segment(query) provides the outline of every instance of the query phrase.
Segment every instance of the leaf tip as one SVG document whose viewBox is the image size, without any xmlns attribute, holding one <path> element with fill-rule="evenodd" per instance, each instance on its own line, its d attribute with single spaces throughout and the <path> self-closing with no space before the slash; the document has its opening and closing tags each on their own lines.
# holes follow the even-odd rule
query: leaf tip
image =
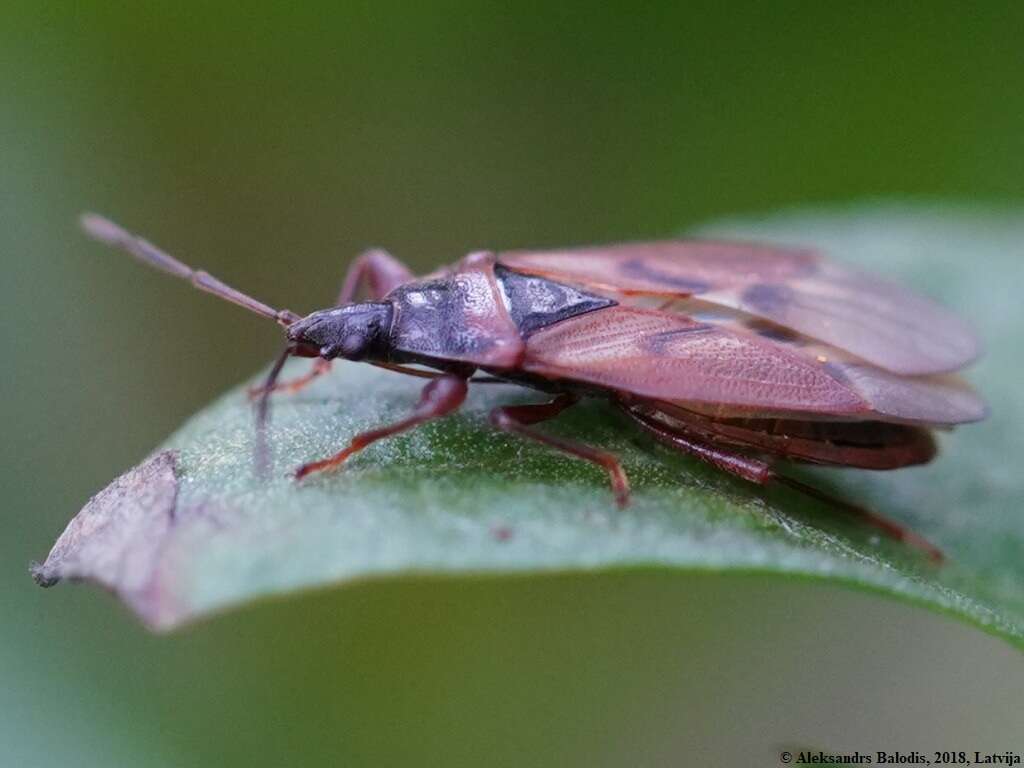
<svg viewBox="0 0 1024 768">
<path fill-rule="evenodd" d="M 37 585 L 44 588 L 48 588 L 54 586 L 61 580 L 60 576 L 47 567 L 45 563 L 41 563 L 37 561 L 30 561 L 28 570 L 31 576 Z"/>
</svg>

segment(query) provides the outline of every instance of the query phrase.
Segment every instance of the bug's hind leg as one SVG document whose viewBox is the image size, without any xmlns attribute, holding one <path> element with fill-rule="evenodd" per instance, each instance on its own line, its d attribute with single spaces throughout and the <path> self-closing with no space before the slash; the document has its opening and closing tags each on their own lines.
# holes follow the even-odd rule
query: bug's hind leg
<svg viewBox="0 0 1024 768">
<path fill-rule="evenodd" d="M 941 550 L 929 541 L 909 528 L 865 508 L 833 496 L 793 478 L 773 472 L 770 479 L 775 483 L 784 486 L 815 499 L 843 512 L 859 518 L 868 524 L 880 530 L 891 538 L 904 543 L 925 553 L 932 562 L 939 564 L 944 562 L 945 556 Z"/>
<path fill-rule="evenodd" d="M 492 410 L 489 415 L 491 423 L 499 429 L 534 440 L 568 454 L 591 462 L 601 467 L 608 473 L 616 500 L 621 508 L 629 503 L 630 486 L 627 477 L 619 461 L 613 454 L 591 447 L 544 434 L 530 428 L 532 425 L 552 418 L 578 401 L 574 395 L 562 394 L 547 403 L 499 407 Z"/>
<path fill-rule="evenodd" d="M 827 504 L 833 508 L 856 517 L 894 539 L 922 551 L 935 563 L 941 563 L 944 559 L 943 553 L 934 545 L 908 528 L 869 510 L 830 495 L 790 477 L 778 474 L 768 462 L 709 444 L 692 438 L 624 405 L 622 410 L 659 441 L 682 452 L 689 454 L 734 475 L 763 486 L 773 483 L 784 486 Z"/>
<path fill-rule="evenodd" d="M 326 470 L 339 466 L 351 456 L 377 441 L 406 431 L 426 422 L 446 415 L 458 409 L 464 401 L 468 390 L 468 383 L 464 377 L 448 374 L 432 380 L 425 386 L 421 393 L 420 401 L 409 416 L 393 424 L 357 434 L 345 449 L 328 458 L 302 465 L 295 473 L 295 478 L 299 480 L 314 472 Z"/>
</svg>

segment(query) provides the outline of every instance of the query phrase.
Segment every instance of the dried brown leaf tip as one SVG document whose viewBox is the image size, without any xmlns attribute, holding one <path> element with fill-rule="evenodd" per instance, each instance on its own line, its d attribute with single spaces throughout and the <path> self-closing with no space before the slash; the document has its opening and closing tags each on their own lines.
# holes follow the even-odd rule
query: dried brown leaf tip
<svg viewBox="0 0 1024 768">
<path fill-rule="evenodd" d="M 177 454 L 171 450 L 156 454 L 122 476 L 90 500 L 71 522 L 55 544 L 44 563 L 32 565 L 32 576 L 39 585 L 49 587 L 64 579 L 95 581 L 115 593 L 150 623 L 159 623 L 158 576 L 161 549 L 174 525 L 178 486 L 176 474 Z"/>
</svg>

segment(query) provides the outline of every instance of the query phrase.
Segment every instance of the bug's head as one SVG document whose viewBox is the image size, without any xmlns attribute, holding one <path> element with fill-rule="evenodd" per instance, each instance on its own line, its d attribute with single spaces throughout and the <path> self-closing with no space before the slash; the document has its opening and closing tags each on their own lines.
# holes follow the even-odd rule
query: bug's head
<svg viewBox="0 0 1024 768">
<path fill-rule="evenodd" d="M 287 330 L 287 336 L 300 356 L 319 356 L 326 359 L 341 357 L 350 360 L 363 360 L 385 350 L 392 314 L 392 304 L 369 302 L 317 311 L 291 324 Z"/>
</svg>

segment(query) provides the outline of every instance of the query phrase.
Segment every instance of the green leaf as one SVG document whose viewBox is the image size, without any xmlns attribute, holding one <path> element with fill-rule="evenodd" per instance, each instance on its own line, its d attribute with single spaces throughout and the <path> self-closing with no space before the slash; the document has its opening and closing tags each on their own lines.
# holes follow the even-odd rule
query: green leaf
<svg viewBox="0 0 1024 768">
<path fill-rule="evenodd" d="M 942 455 L 931 466 L 884 474 L 848 471 L 802 472 L 804 479 L 903 522 L 944 548 L 950 562 L 937 569 L 918 554 L 833 510 L 789 491 L 766 492 L 655 445 L 601 401 L 588 401 L 543 427 L 550 432 L 610 449 L 622 457 L 634 487 L 633 505 L 616 510 L 603 473 L 591 466 L 488 428 L 486 413 L 495 404 L 537 401 L 539 393 L 503 385 L 477 385 L 460 414 L 378 444 L 355 457 L 342 471 L 297 483 L 287 476 L 298 464 L 336 452 L 354 433 L 400 418 L 416 400 L 421 381 L 345 362 L 297 396 L 276 396 L 268 438 L 273 454 L 270 474 L 255 471 L 253 411 L 240 387 L 190 419 L 153 457 L 108 488 L 81 512 L 35 575 L 46 584 L 63 577 L 94 579 L 119 594 L 150 627 L 165 629 L 231 605 L 305 589 L 382 576 L 441 575 L 460 578 L 619 568 L 756 572 L 768 577 L 804 577 L 866 589 L 947 612 L 1024 647 L 1024 523 L 1020 466 L 1024 409 L 1018 394 L 1021 364 L 1018 346 L 1023 313 L 1016 290 L 1024 281 L 1024 216 L 949 208 L 877 206 L 826 212 L 802 212 L 718 223 L 701 233 L 821 245 L 834 257 L 891 275 L 944 300 L 974 321 L 990 347 L 986 359 L 968 375 L 992 402 L 993 418 L 941 436 Z M 293 361 L 284 376 L 301 375 L 310 362 Z"/>
</svg>

